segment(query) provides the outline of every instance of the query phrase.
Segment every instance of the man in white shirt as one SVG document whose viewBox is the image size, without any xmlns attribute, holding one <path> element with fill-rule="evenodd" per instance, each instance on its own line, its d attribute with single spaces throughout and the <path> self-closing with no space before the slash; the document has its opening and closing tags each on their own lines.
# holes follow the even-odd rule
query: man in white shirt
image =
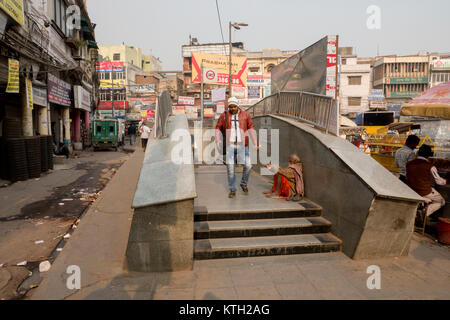
<svg viewBox="0 0 450 320">
<path fill-rule="evenodd" d="M 141 135 L 142 147 L 144 150 L 145 153 L 146 149 L 147 143 L 150 135 L 151 129 L 147 126 L 148 125 L 144 122 L 140 128 L 139 131 Z"/>
</svg>

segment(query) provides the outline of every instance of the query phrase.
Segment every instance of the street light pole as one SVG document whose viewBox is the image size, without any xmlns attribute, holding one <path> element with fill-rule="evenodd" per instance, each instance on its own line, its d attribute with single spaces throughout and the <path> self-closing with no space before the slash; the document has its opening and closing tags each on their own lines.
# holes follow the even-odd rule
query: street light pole
<svg viewBox="0 0 450 320">
<path fill-rule="evenodd" d="M 229 22 L 229 97 L 233 96 L 232 95 L 232 39 L 231 35 L 232 27 L 238 30 L 239 30 L 241 26 L 248 26 L 248 24 L 246 23 L 233 23 Z"/>
</svg>

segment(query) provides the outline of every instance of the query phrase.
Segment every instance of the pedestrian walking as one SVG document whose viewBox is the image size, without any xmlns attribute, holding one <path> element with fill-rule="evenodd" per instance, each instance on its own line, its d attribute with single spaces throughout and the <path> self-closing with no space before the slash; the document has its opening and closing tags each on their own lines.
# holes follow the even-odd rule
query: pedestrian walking
<svg viewBox="0 0 450 320">
<path fill-rule="evenodd" d="M 145 122 L 141 125 L 140 130 L 142 145 L 142 147 L 145 153 L 147 145 L 147 144 L 150 134 L 151 130 L 147 125 Z"/>
<path fill-rule="evenodd" d="M 258 151 L 259 149 L 253 123 L 249 114 L 240 108 L 238 99 L 232 96 L 228 101 L 228 109 L 220 116 L 216 126 L 216 142 L 218 150 L 222 150 L 220 144 L 226 139 L 226 161 L 229 192 L 229 198 L 234 198 L 236 195 L 236 175 L 235 170 L 237 162 L 243 165 L 243 173 L 240 185 L 245 195 L 248 195 L 248 184 L 250 173 L 252 166 L 249 151 L 249 139 L 248 135 L 250 135 L 253 143 Z M 226 138 L 222 138 L 224 132 Z"/>
<path fill-rule="evenodd" d="M 136 134 L 136 127 L 134 123 L 131 123 L 129 127 L 128 128 L 128 132 L 130 139 L 130 145 L 132 146 L 134 142 L 133 142 L 135 134 Z"/>
</svg>

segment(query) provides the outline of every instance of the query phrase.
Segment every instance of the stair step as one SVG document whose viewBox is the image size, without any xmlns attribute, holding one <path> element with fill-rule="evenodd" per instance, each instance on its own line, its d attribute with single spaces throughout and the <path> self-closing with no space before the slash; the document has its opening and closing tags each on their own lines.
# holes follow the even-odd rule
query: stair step
<svg viewBox="0 0 450 320">
<path fill-rule="evenodd" d="M 309 201 L 303 201 L 298 203 L 298 209 L 284 209 L 250 210 L 229 210 L 225 212 L 217 211 L 210 212 L 207 207 L 200 206 L 194 207 L 194 221 L 211 221 L 234 220 L 243 220 L 266 219 L 294 218 L 305 217 L 316 217 L 321 216 L 322 208 L 319 206 Z"/>
<path fill-rule="evenodd" d="M 212 221 L 202 221 L 194 223 L 194 239 L 222 238 L 241 237 L 253 237 L 300 234 L 315 233 L 328 233 L 331 228 L 331 223 L 327 220 L 321 217 L 311 217 L 307 218 L 294 218 L 272 219 L 240 220 Z"/>
<path fill-rule="evenodd" d="M 342 241 L 336 237 L 329 233 L 324 233 L 320 234 L 287 235 L 279 236 L 254 237 L 210 239 L 194 240 L 194 259 L 215 259 L 243 257 L 262 256 L 313 253 L 333 252 L 341 250 Z"/>
</svg>

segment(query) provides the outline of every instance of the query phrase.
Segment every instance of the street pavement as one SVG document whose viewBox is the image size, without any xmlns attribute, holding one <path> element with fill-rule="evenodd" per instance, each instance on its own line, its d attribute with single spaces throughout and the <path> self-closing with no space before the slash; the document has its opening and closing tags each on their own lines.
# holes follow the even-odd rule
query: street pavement
<svg viewBox="0 0 450 320">
<path fill-rule="evenodd" d="M 120 169 L 94 206 L 90 208 L 77 229 L 38 288 L 31 290 L 26 297 L 33 300 L 48 299 L 152 299 L 156 300 L 171 299 L 204 299 L 208 300 L 225 299 L 362 299 L 450 299 L 450 252 L 448 246 L 443 246 L 426 237 L 414 234 L 409 256 L 405 257 L 358 261 L 353 260 L 341 253 L 311 254 L 194 261 L 193 270 L 177 272 L 151 273 L 126 272 L 125 254 L 133 211 L 130 209 L 144 153 L 139 148 Z M 67 272 L 70 265 L 79 266 L 81 273 L 81 289 L 71 289 L 67 288 L 67 280 L 73 279 L 72 274 Z M 381 273 L 381 289 L 369 289 L 367 283 L 372 273 L 368 273 L 369 266 L 379 266 Z"/>
<path fill-rule="evenodd" d="M 50 172 L 41 174 L 40 178 L 15 183 L 0 189 L 0 199 L 2 203 L 0 210 L 0 272 L 0 299 L 20 298 L 16 290 L 22 284 L 21 289 L 27 290 L 30 286 L 38 284 L 40 280 L 40 274 L 36 270 L 42 261 L 54 259 L 54 249 L 64 243 L 63 236 L 76 227 L 76 221 L 86 210 L 113 176 L 122 163 L 130 157 L 127 153 L 106 151 L 98 152 L 82 151 L 68 159 L 56 157 L 54 169 Z M 26 265 L 20 266 L 16 265 L 26 261 Z"/>
</svg>

